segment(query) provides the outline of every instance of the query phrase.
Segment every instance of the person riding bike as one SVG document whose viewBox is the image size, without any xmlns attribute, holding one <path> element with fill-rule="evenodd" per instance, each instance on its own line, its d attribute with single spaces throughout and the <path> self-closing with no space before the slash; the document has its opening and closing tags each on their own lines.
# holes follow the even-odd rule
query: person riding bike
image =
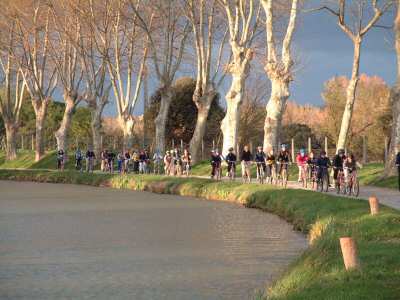
<svg viewBox="0 0 400 300">
<path fill-rule="evenodd" d="M 63 171 L 64 169 L 64 153 L 63 149 L 59 149 L 57 153 L 57 169 Z"/>
<path fill-rule="evenodd" d="M 316 173 L 317 169 L 317 159 L 312 151 L 311 151 L 308 156 L 307 162 L 308 172 L 309 178 L 311 179 L 315 171 Z"/>
<path fill-rule="evenodd" d="M 266 156 L 262 148 L 262 146 L 258 146 L 257 149 L 257 151 L 255 155 L 255 161 L 257 165 L 257 167 L 262 167 L 264 173 L 265 175 L 266 169 Z M 257 175 L 258 177 L 258 174 Z"/>
<path fill-rule="evenodd" d="M 213 150 L 211 152 L 211 168 L 212 166 L 211 175 L 211 179 L 212 179 L 217 175 L 216 172 L 218 170 L 220 170 L 222 161 L 222 159 L 218 152 L 219 151 Z"/>
<path fill-rule="evenodd" d="M 167 150 L 163 160 L 164 160 L 164 169 L 165 175 L 170 176 L 171 174 L 171 169 L 172 161 L 173 159 L 169 150 Z"/>
<path fill-rule="evenodd" d="M 183 170 L 187 176 L 190 175 L 188 174 L 191 168 L 191 164 L 192 158 L 190 153 L 188 149 L 184 149 L 184 152 L 182 157 L 183 169 Z"/>
<path fill-rule="evenodd" d="M 228 154 L 227 154 L 225 159 L 227 163 L 227 169 L 228 177 L 233 167 L 233 174 L 235 174 L 236 168 L 236 163 L 237 157 L 234 153 L 233 151 L 234 151 L 233 147 L 232 147 L 228 149 Z"/>
<path fill-rule="evenodd" d="M 243 150 L 240 160 L 241 160 L 242 174 L 243 179 L 246 175 L 250 181 L 251 174 L 250 173 L 250 166 L 253 159 L 253 156 L 249 149 L 250 148 L 246 145 Z"/>
<path fill-rule="evenodd" d="M 346 158 L 343 163 L 344 176 L 346 183 L 348 183 L 352 175 L 356 170 L 356 162 L 355 158 L 353 154 L 349 154 Z"/>
<path fill-rule="evenodd" d="M 343 164 L 346 157 L 345 158 L 345 153 L 344 149 L 339 149 L 333 160 L 333 164 L 332 164 L 334 171 L 333 177 L 335 182 L 337 181 L 338 176 L 339 172 L 342 172 L 343 170 Z"/>
<path fill-rule="evenodd" d="M 327 172 L 328 168 L 331 166 L 331 162 L 329 158 L 326 156 L 326 152 L 325 151 L 321 151 L 320 156 L 317 160 L 316 164 L 317 168 L 317 179 L 318 183 L 321 179 L 322 181 L 323 172 Z M 327 176 L 328 180 L 328 186 L 329 184 L 329 176 Z"/>
<path fill-rule="evenodd" d="M 302 173 L 304 169 L 307 165 L 308 157 L 306 153 L 305 149 L 301 149 L 299 153 L 296 158 L 296 160 L 298 167 L 298 181 L 301 182 L 302 180 Z"/>
<path fill-rule="evenodd" d="M 93 150 L 89 148 L 86 153 L 86 172 L 93 172 L 94 168 L 94 161 L 96 157 L 94 152 Z M 106 151 L 105 153 L 107 153 Z"/>
<path fill-rule="evenodd" d="M 272 179 L 273 175 L 273 171 L 275 167 L 276 161 L 275 154 L 274 156 L 274 151 L 272 148 L 267 155 L 266 158 L 266 177 Z"/>
<path fill-rule="evenodd" d="M 281 149 L 278 155 L 277 161 L 278 163 L 278 174 L 280 177 L 282 173 L 282 169 L 288 169 L 288 164 L 290 164 L 291 160 L 290 158 L 290 154 L 287 148 L 286 144 L 282 144 L 281 147 Z"/>
<path fill-rule="evenodd" d="M 82 164 L 83 156 L 81 151 L 78 147 L 75 153 L 75 164 L 76 170 L 81 171 L 82 171 Z"/>
</svg>

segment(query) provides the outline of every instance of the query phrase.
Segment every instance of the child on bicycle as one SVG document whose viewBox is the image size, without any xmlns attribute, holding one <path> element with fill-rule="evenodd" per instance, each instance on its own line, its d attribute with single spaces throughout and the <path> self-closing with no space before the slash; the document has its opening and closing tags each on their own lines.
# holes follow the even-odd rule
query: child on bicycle
<svg viewBox="0 0 400 300">
<path fill-rule="evenodd" d="M 355 173 L 356 169 L 356 162 L 353 154 L 349 154 L 346 158 L 343 163 L 343 166 L 344 176 L 346 183 L 349 183 L 351 176 Z"/>
<path fill-rule="evenodd" d="M 182 158 L 183 167 L 183 171 L 187 177 L 188 175 L 189 177 L 189 172 L 191 168 L 191 159 L 192 161 L 191 155 L 188 149 L 184 149 L 184 152 Z"/>
<path fill-rule="evenodd" d="M 228 154 L 227 154 L 225 159 L 227 163 L 227 175 L 228 177 L 231 172 L 231 171 L 233 167 L 233 174 L 235 174 L 236 168 L 236 162 L 237 158 L 233 151 L 234 151 L 233 147 L 232 147 L 228 149 Z"/>
<path fill-rule="evenodd" d="M 251 163 L 253 159 L 253 156 L 247 145 L 245 145 L 241 157 L 242 176 L 244 179 L 247 175 L 247 178 L 250 182 L 251 178 L 250 169 Z"/>
<path fill-rule="evenodd" d="M 255 161 L 257 165 L 257 168 L 262 168 L 262 169 L 265 175 L 266 167 L 266 156 L 262 148 L 262 146 L 258 146 L 257 149 L 257 151 L 255 155 Z M 259 175 L 257 171 L 257 179 Z"/>
<path fill-rule="evenodd" d="M 211 179 L 213 179 L 217 174 L 216 175 L 217 170 L 218 172 L 220 171 L 222 159 L 218 152 L 219 151 L 213 150 L 211 152 L 211 168 L 212 166 L 211 175 Z"/>
<path fill-rule="evenodd" d="M 276 159 L 274 154 L 274 150 L 272 148 L 266 156 L 266 177 L 272 179 L 275 166 L 276 162 Z"/>
<path fill-rule="evenodd" d="M 63 171 L 64 169 L 64 153 L 63 149 L 59 149 L 57 153 L 57 169 Z"/>
<path fill-rule="evenodd" d="M 311 151 L 308 156 L 307 163 L 306 161 L 307 165 L 308 175 L 309 179 L 312 179 L 313 175 L 317 170 L 316 165 L 317 167 L 317 159 L 312 151 Z"/>
<path fill-rule="evenodd" d="M 83 172 L 82 171 L 82 164 L 83 156 L 81 151 L 78 147 L 75 153 L 75 166 L 76 170 Z"/>
<path fill-rule="evenodd" d="M 288 167 L 288 163 L 289 165 L 291 161 L 290 156 L 290 154 L 287 148 L 286 144 L 282 144 L 281 147 L 277 160 L 278 166 L 278 175 L 281 176 L 282 172 L 282 171 L 284 168 L 287 172 Z"/>
<path fill-rule="evenodd" d="M 328 175 L 328 169 L 331 165 L 330 159 L 326 156 L 326 152 L 325 151 L 321 151 L 320 156 L 317 160 L 316 164 L 317 170 L 317 180 L 318 182 L 323 179 L 324 172 L 327 172 Z M 329 176 L 327 176 L 328 180 L 328 186 L 329 184 Z"/>
<path fill-rule="evenodd" d="M 333 177 L 336 184 L 336 180 L 337 182 L 339 172 L 342 172 L 343 170 L 343 164 L 346 158 L 344 149 L 339 149 L 333 160 L 333 168 L 334 172 Z"/>
<path fill-rule="evenodd" d="M 305 169 L 307 166 L 308 157 L 306 153 L 305 149 L 301 149 L 297 156 L 296 155 L 296 160 L 298 167 L 298 182 L 301 182 L 302 180 L 302 173 L 306 171 Z M 304 175 L 306 175 L 305 173 Z"/>
</svg>

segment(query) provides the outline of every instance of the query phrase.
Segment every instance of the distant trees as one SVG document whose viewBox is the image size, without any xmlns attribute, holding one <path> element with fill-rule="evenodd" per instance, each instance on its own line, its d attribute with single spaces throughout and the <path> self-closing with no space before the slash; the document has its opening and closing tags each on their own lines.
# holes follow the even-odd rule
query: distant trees
<svg viewBox="0 0 400 300">
<path fill-rule="evenodd" d="M 198 111 L 193 99 L 196 88 L 196 81 L 191 78 L 184 77 L 177 80 L 173 87 L 175 96 L 171 104 L 166 130 L 166 145 L 171 146 L 172 140 L 174 140 L 177 144 L 181 139 L 187 146 L 190 142 L 195 130 Z M 219 127 L 224 114 L 223 110 L 218 104 L 219 95 L 216 93 L 210 106 L 210 112 L 207 117 L 206 127 L 205 129 L 208 134 L 204 136 L 204 143 L 209 146 L 212 142 L 212 139 L 218 135 L 220 130 Z M 156 117 L 161 104 L 161 91 L 157 91 L 151 98 L 149 107 L 144 116 L 149 127 L 145 128 L 148 130 L 147 135 L 154 136 L 155 131 L 154 120 Z M 202 142 L 200 140 L 200 148 Z"/>
<path fill-rule="evenodd" d="M 366 1 L 361 0 L 355 1 L 338 0 L 336 10 L 326 6 L 321 7 L 336 17 L 337 17 L 337 23 L 340 29 L 350 38 L 353 43 L 354 49 L 354 53 L 351 77 L 348 83 L 346 91 L 346 102 L 337 142 L 337 149 L 345 149 L 352 119 L 356 97 L 357 87 L 359 80 L 359 73 L 362 43 L 366 34 L 375 26 L 383 14 L 393 5 L 394 1 L 391 0 L 381 1 L 372 0 L 370 4 Z"/>
</svg>

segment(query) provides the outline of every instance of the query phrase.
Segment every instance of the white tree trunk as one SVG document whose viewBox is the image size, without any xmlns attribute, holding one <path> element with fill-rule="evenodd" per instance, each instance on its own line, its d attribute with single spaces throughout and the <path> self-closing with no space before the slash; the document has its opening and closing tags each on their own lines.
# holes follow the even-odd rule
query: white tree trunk
<svg viewBox="0 0 400 300">
<path fill-rule="evenodd" d="M 289 88 L 289 81 L 285 79 L 277 78 L 272 78 L 271 81 L 271 95 L 266 109 L 267 111 L 264 127 L 264 151 L 268 151 L 272 149 L 277 152 L 279 148 L 279 137 L 281 133 L 282 122 L 282 118 L 284 113 L 287 101 L 290 95 Z"/>
<path fill-rule="evenodd" d="M 236 149 L 238 137 L 239 114 L 239 110 L 243 97 L 243 93 L 245 88 L 245 84 L 246 72 L 233 72 L 232 75 L 232 83 L 229 91 L 226 96 L 227 109 L 225 117 L 222 121 L 221 128 L 223 135 L 223 145 L 222 154 L 225 155 L 228 153 L 228 149 L 232 147 L 232 148 Z"/>
<path fill-rule="evenodd" d="M 32 104 L 34 108 L 36 120 L 35 123 L 35 161 L 37 162 L 43 157 L 44 153 L 43 129 L 48 106 L 50 100 L 49 99 L 43 100 L 32 99 Z"/>
<path fill-rule="evenodd" d="M 156 131 L 155 136 L 155 150 L 159 153 L 164 153 L 165 149 L 165 131 L 168 117 L 169 109 L 173 99 L 173 93 L 170 87 L 165 87 L 161 93 L 161 100 L 160 109 L 158 114 L 155 120 L 155 127 Z"/>
<path fill-rule="evenodd" d="M 55 132 L 55 136 L 57 143 L 57 148 L 58 150 L 62 150 L 66 153 L 67 152 L 68 144 L 68 132 L 70 128 L 72 119 L 73 112 L 76 105 L 77 97 L 75 96 L 70 95 L 67 93 L 64 94 L 65 108 L 63 118 L 60 125 L 59 129 Z"/>
<path fill-rule="evenodd" d="M 215 93 L 209 93 L 201 98 L 203 99 L 193 100 L 196 104 L 198 112 L 197 113 L 197 119 L 195 129 L 192 138 L 190 142 L 190 150 L 192 158 L 193 163 L 198 163 L 201 159 L 201 151 L 202 143 L 206 129 L 207 121 L 211 104 L 215 96 Z"/>
<path fill-rule="evenodd" d="M 395 40 L 396 55 L 397 61 L 397 81 L 393 88 L 391 92 L 392 114 L 393 118 L 392 123 L 392 129 L 389 150 L 389 154 L 385 163 L 384 177 L 396 175 L 395 162 L 396 156 L 400 149 L 400 0 L 398 0 L 397 7 L 397 14 L 396 18 L 394 22 Z"/>
<path fill-rule="evenodd" d="M 134 124 L 134 120 L 132 116 L 128 115 L 129 116 L 123 116 L 119 117 L 119 122 L 121 129 L 123 133 L 123 151 L 127 151 L 132 147 L 133 143 L 134 133 L 133 135 Z"/>
<path fill-rule="evenodd" d="M 12 160 L 16 159 L 17 155 L 16 143 L 17 131 L 18 126 L 14 123 L 6 120 L 4 120 L 4 124 L 6 132 L 6 160 Z"/>
<path fill-rule="evenodd" d="M 102 118 L 101 120 L 102 112 L 103 111 L 99 109 L 99 106 L 95 107 L 97 108 L 92 108 L 91 111 L 91 124 L 92 138 L 93 150 L 96 156 L 96 160 L 100 158 L 100 154 L 102 150 L 101 139 Z"/>
<path fill-rule="evenodd" d="M 347 88 L 346 95 L 346 102 L 345 109 L 343 114 L 341 126 L 337 144 L 337 149 L 345 149 L 347 141 L 348 133 L 350 129 L 353 111 L 356 95 L 356 91 L 359 79 L 359 69 L 360 57 L 361 43 L 362 41 L 360 37 L 354 40 L 354 55 L 353 62 L 352 75 Z"/>
</svg>

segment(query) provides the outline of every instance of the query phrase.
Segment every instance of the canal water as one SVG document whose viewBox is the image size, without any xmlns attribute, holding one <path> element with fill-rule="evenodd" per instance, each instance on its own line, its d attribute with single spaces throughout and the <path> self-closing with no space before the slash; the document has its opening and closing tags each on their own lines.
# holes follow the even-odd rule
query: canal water
<svg viewBox="0 0 400 300">
<path fill-rule="evenodd" d="M 0 299 L 186 299 L 252 299 L 258 290 L 263 291 L 307 246 L 305 236 L 293 231 L 291 225 L 271 214 L 229 203 L 209 201 L 186 197 L 82 186 L 34 183 L 0 182 Z"/>
</svg>

